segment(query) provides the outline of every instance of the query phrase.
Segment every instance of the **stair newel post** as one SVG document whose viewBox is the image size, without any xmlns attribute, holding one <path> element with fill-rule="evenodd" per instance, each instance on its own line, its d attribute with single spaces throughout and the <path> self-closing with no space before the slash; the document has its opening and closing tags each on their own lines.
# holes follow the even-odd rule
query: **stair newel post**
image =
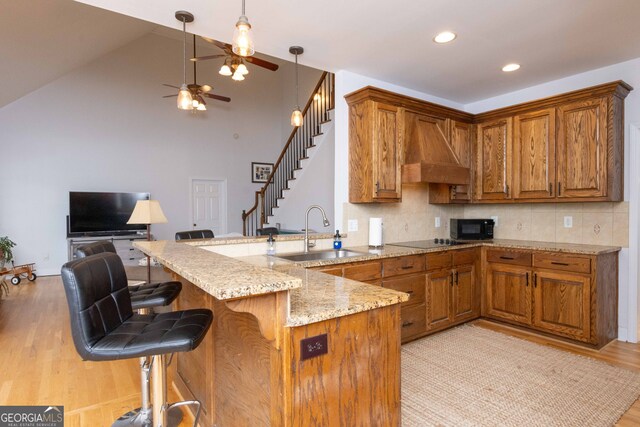
<svg viewBox="0 0 640 427">
<path fill-rule="evenodd" d="M 260 219 L 260 224 L 264 224 L 265 222 L 265 195 L 264 191 L 261 191 L 261 200 Z M 258 228 L 260 227 L 256 227 L 256 229 Z"/>
<path fill-rule="evenodd" d="M 246 212 L 244 209 L 242 212 L 242 222 L 243 232 L 242 230 L 243 236 L 244 236 L 248 235 L 246 233 Z"/>
</svg>

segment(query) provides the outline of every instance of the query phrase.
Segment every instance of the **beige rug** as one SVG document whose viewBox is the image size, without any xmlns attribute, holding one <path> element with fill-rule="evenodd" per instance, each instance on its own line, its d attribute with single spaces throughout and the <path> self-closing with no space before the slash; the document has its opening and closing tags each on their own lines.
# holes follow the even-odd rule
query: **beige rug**
<svg viewBox="0 0 640 427">
<path fill-rule="evenodd" d="M 479 327 L 466 325 L 402 346 L 402 426 L 561 426 L 592 427 L 613 425 L 640 395 L 640 374 L 582 356 L 542 346 Z"/>
</svg>

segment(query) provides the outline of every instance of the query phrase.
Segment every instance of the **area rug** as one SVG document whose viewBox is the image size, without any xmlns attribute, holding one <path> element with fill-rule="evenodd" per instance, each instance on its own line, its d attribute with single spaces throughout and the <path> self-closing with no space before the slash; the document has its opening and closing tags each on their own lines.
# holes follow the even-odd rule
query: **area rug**
<svg viewBox="0 0 640 427">
<path fill-rule="evenodd" d="M 613 425 L 640 395 L 640 373 L 612 366 L 606 363 L 560 350 L 546 347 L 479 327 L 465 325 L 402 346 L 402 423 L 403 427 L 418 426 L 532 426 L 593 427 Z"/>
</svg>

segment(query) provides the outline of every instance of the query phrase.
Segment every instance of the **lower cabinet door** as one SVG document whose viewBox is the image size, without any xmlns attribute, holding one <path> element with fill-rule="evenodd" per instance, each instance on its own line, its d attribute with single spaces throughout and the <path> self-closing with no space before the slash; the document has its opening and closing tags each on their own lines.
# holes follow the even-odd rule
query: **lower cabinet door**
<svg viewBox="0 0 640 427">
<path fill-rule="evenodd" d="M 590 302 L 590 278 L 565 272 L 537 271 L 534 274 L 534 311 L 533 324 L 538 328 L 559 335 L 587 342 L 590 341 Z"/>
<path fill-rule="evenodd" d="M 516 266 L 491 263 L 488 263 L 486 273 L 486 313 L 488 317 L 510 321 L 526 325 L 531 325 L 531 287 L 532 275 L 531 271 L 527 268 Z"/>
<path fill-rule="evenodd" d="M 453 283 L 453 274 L 451 270 L 441 270 L 427 274 L 426 296 L 427 320 L 427 329 L 431 330 L 448 326 L 452 321 L 450 308 Z"/>
<path fill-rule="evenodd" d="M 479 302 L 476 293 L 476 271 L 474 265 L 460 266 L 455 268 L 454 273 L 453 300 L 453 322 L 459 322 L 474 318 L 479 316 Z"/>
</svg>

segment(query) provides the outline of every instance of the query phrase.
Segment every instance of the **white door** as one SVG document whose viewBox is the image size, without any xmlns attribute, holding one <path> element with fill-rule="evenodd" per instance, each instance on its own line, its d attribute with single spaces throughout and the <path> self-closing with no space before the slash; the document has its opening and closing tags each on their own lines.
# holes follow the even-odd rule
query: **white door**
<svg viewBox="0 0 640 427">
<path fill-rule="evenodd" d="M 227 233 L 227 206 L 226 180 L 202 179 L 192 179 L 191 186 L 192 214 L 192 229 L 209 229 L 213 231 L 215 236 Z"/>
</svg>

